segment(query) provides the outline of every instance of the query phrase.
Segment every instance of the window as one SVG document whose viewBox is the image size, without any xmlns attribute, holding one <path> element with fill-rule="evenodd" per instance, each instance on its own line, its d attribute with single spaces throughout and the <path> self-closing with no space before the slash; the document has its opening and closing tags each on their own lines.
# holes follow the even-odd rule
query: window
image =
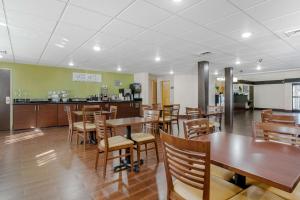
<svg viewBox="0 0 300 200">
<path fill-rule="evenodd" d="M 292 95 L 293 110 L 296 110 L 300 111 L 300 83 L 296 83 L 298 84 L 293 84 Z"/>
</svg>

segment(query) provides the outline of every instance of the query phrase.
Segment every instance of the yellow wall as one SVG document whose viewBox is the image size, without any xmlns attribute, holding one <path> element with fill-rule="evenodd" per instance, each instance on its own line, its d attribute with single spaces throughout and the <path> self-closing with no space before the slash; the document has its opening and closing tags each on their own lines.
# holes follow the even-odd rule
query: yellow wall
<svg viewBox="0 0 300 200">
<path fill-rule="evenodd" d="M 59 90 L 66 90 L 70 91 L 70 97 L 87 97 L 90 95 L 99 94 L 101 85 L 107 85 L 110 93 L 118 94 L 118 88 L 128 88 L 129 84 L 133 82 L 133 74 L 120 73 L 104 72 L 95 71 L 87 70 L 82 70 L 67 68 L 59 68 L 55 67 L 43 66 L 24 64 L 20 64 L 8 63 L 0 62 L 0 68 L 8 68 L 12 70 L 13 96 L 15 97 L 18 90 L 22 90 L 26 93 L 28 98 L 48 98 L 48 91 Z M 101 74 L 102 78 L 102 82 L 100 83 L 78 82 L 72 81 L 72 73 L 75 72 L 97 74 Z M 121 81 L 122 85 L 123 86 L 117 87 L 114 86 L 116 80 Z"/>
</svg>

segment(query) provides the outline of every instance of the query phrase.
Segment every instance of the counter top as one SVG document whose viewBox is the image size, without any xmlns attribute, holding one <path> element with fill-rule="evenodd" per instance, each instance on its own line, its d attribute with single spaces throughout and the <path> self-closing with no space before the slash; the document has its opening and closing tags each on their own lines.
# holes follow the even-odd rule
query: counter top
<svg viewBox="0 0 300 200">
<path fill-rule="evenodd" d="M 14 102 L 13 105 L 23 105 L 44 104 L 84 104 L 88 103 L 89 104 L 106 103 L 118 103 L 135 102 L 141 102 L 141 100 L 113 100 L 109 101 L 76 101 L 60 102 L 44 101 L 39 101 L 23 102 Z"/>
</svg>

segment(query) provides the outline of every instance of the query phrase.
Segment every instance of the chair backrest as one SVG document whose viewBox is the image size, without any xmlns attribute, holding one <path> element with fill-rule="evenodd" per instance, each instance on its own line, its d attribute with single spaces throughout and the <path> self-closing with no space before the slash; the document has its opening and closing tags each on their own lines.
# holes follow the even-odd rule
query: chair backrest
<svg viewBox="0 0 300 200">
<path fill-rule="evenodd" d="M 152 104 L 152 109 L 154 110 L 158 110 L 162 108 L 161 104 Z"/>
<path fill-rule="evenodd" d="M 201 108 L 196 108 L 186 107 L 186 115 L 188 119 L 195 119 L 202 118 L 203 116 Z"/>
<path fill-rule="evenodd" d="M 99 112 L 95 112 L 94 114 L 95 122 L 94 122 L 96 126 L 96 130 L 98 141 L 99 143 L 102 140 L 104 140 L 105 146 L 105 148 L 109 148 L 108 143 L 107 129 L 106 122 L 106 117 L 105 115 L 101 115 L 101 113 Z"/>
<path fill-rule="evenodd" d="M 174 189 L 173 181 L 177 180 L 192 187 L 203 191 L 203 195 L 202 200 L 209 200 L 210 176 L 210 141 L 198 141 L 188 140 L 169 135 L 161 130 L 160 135 L 163 149 L 164 161 L 167 181 L 168 191 L 168 195 Z"/>
<path fill-rule="evenodd" d="M 116 106 L 111 105 L 110 108 L 111 116 L 110 114 L 110 119 L 116 119 L 117 117 L 117 113 L 118 107 Z"/>
<path fill-rule="evenodd" d="M 146 133 L 150 133 L 154 134 L 157 126 L 160 115 L 160 111 L 156 110 L 144 110 L 144 118 L 147 119 L 155 121 L 155 122 L 148 123 L 144 124 L 144 130 Z"/>
<path fill-rule="evenodd" d="M 208 111 L 213 112 L 224 112 L 224 106 L 215 106 L 209 105 L 208 107 Z"/>
<path fill-rule="evenodd" d="M 178 120 L 179 116 L 180 108 L 180 104 L 173 104 L 173 106 L 172 115 L 173 119 Z"/>
<path fill-rule="evenodd" d="M 210 132 L 209 124 L 209 120 L 205 118 L 201 118 L 197 119 L 187 120 L 183 122 L 184 130 L 184 134 L 186 139 L 192 139 L 199 136 L 209 134 Z"/>
<path fill-rule="evenodd" d="M 262 122 L 268 122 L 269 120 L 269 119 L 273 113 L 271 109 L 264 109 L 266 110 L 262 110 L 261 113 L 261 118 Z"/>
<path fill-rule="evenodd" d="M 86 128 L 86 123 L 94 123 L 94 113 L 97 112 L 101 112 L 101 108 L 100 105 L 92 105 L 90 106 L 83 106 L 83 110 L 82 108 L 83 114 L 83 124 L 85 130 Z"/>
<path fill-rule="evenodd" d="M 68 122 L 69 128 L 73 128 L 73 120 L 72 116 L 71 107 L 70 106 L 66 106 L 65 108 L 66 110 Z"/>
<path fill-rule="evenodd" d="M 162 115 L 163 121 L 167 121 L 168 120 L 172 117 L 173 111 L 173 105 L 164 105 L 162 111 Z"/>
<path fill-rule="evenodd" d="M 140 113 L 141 111 L 140 116 L 144 116 L 144 111 L 146 110 L 150 110 L 153 108 L 149 105 L 141 105 L 141 108 Z"/>
<path fill-rule="evenodd" d="M 296 121 L 297 121 L 295 116 L 289 115 L 276 115 L 272 114 L 268 120 L 270 120 L 267 122 L 282 124 L 291 125 L 295 126 L 296 125 Z"/>
<path fill-rule="evenodd" d="M 253 122 L 253 136 L 255 139 L 259 139 L 267 141 L 271 141 L 300 146 L 300 127 L 293 126 L 281 124 L 269 123 L 257 122 Z"/>
</svg>

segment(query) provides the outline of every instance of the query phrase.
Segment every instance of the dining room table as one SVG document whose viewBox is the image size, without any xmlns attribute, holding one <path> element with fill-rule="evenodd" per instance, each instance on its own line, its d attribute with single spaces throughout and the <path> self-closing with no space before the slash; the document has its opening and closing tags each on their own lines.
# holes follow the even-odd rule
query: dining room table
<svg viewBox="0 0 300 200">
<path fill-rule="evenodd" d="M 234 172 L 235 174 L 233 182 L 241 187 L 246 187 L 246 177 L 290 193 L 295 189 L 300 180 L 300 147 L 279 143 L 254 139 L 253 137 L 230 133 L 218 132 L 211 134 L 197 137 L 196 140 L 201 140 L 210 141 L 211 145 L 211 163 Z"/>
<path fill-rule="evenodd" d="M 122 118 L 106 120 L 106 126 L 109 128 L 115 128 L 126 127 L 126 138 L 130 140 L 131 140 L 132 126 L 141 125 L 148 123 L 152 123 L 156 121 L 154 120 L 148 119 L 141 117 L 131 117 L 127 118 Z M 129 155 L 124 159 L 120 161 L 122 162 L 118 165 L 114 167 L 114 171 L 117 172 L 125 169 L 129 169 L 133 166 L 130 166 L 130 155 Z M 135 161 L 134 164 L 134 171 L 137 172 L 139 171 L 138 162 L 140 162 L 140 164 L 143 164 L 143 160 L 142 159 L 138 161 Z M 127 149 L 126 152 L 129 153 L 129 149 Z"/>
</svg>

